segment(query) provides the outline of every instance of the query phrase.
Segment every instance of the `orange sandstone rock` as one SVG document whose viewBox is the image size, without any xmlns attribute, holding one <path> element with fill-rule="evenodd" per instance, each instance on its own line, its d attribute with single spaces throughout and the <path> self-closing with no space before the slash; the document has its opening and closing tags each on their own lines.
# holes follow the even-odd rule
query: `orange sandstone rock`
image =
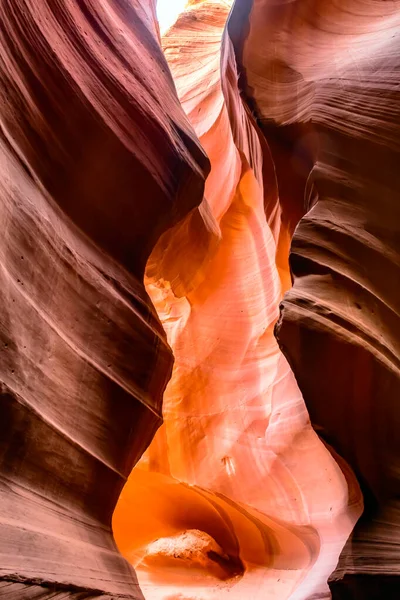
<svg viewBox="0 0 400 600">
<path fill-rule="evenodd" d="M 162 237 L 148 263 L 147 288 L 164 327 L 176 361 L 164 398 L 164 423 L 122 492 L 114 517 L 114 529 L 120 549 L 135 564 L 143 591 L 148 599 L 191 598 L 304 598 L 327 592 L 327 581 L 360 512 L 361 498 L 354 477 L 345 465 L 342 470 L 312 429 L 298 385 L 272 333 L 286 286 L 288 269 L 280 262 L 279 251 L 286 225 L 282 218 L 271 156 L 259 130 L 241 102 L 232 72 L 234 60 L 230 38 L 225 36 L 221 62 L 221 40 L 228 7 L 225 2 L 205 2 L 186 11 L 163 38 L 163 47 L 173 74 L 181 103 L 212 163 L 201 207 L 182 224 Z M 191 528 L 211 536 L 225 554 L 241 561 L 243 569 L 233 577 L 221 581 L 210 566 L 207 576 L 193 575 L 194 562 L 184 573 L 181 564 L 173 566 L 165 556 L 150 564 L 148 558 L 156 543 L 173 547 Z M 139 517 L 142 505 L 150 507 L 150 524 Z M 189 264 L 192 256 L 196 257 L 196 270 Z M 222 93 L 221 76 L 227 89 Z M 196 219 L 197 229 L 188 224 Z"/>
</svg>

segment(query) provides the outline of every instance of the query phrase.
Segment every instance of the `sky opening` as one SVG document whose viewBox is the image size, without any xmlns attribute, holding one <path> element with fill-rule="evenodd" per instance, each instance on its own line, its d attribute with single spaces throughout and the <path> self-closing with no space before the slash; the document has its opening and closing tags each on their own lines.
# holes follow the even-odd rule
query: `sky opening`
<svg viewBox="0 0 400 600">
<path fill-rule="evenodd" d="M 176 21 L 180 13 L 184 10 L 187 0 L 157 0 L 157 15 L 159 23 L 161 34 L 164 34 Z"/>
</svg>

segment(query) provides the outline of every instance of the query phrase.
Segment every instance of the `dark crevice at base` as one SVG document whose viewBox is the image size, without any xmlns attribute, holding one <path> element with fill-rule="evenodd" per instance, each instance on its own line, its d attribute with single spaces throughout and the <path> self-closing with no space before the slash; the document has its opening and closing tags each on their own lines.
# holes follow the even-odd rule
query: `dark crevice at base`
<svg viewBox="0 0 400 600">
<path fill-rule="evenodd" d="M 336 581 L 331 581 L 329 584 L 332 595 L 332 600 L 400 600 L 400 576 L 380 575 L 369 575 L 361 574 L 359 575 L 346 575 L 343 579 Z"/>
<path fill-rule="evenodd" d="M 212 550 L 207 552 L 208 557 L 215 562 L 225 571 L 227 575 L 227 579 L 239 576 L 243 576 L 245 569 L 243 564 L 239 557 L 230 556 L 226 559 L 213 550 Z"/>
</svg>

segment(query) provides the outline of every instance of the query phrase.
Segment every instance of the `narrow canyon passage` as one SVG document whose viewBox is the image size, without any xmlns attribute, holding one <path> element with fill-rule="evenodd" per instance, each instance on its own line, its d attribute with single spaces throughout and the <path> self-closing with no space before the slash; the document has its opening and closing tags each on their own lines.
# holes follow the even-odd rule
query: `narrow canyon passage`
<svg viewBox="0 0 400 600">
<path fill-rule="evenodd" d="M 342 460 L 338 464 L 312 429 L 303 400 L 290 367 L 280 351 L 273 332 L 279 313 L 279 304 L 290 283 L 288 259 L 290 239 L 298 209 L 286 186 L 286 206 L 283 211 L 279 202 L 279 176 L 263 136 L 241 100 L 235 78 L 229 78 L 229 70 L 235 69 L 234 54 L 225 25 L 230 6 L 226 1 L 193 2 L 163 36 L 162 43 L 182 106 L 212 164 L 202 203 L 172 230 L 162 235 L 146 266 L 146 287 L 165 330 L 176 361 L 164 396 L 163 424 L 123 490 L 113 518 L 113 529 L 119 549 L 134 565 L 145 597 L 149 600 L 244 598 L 248 599 L 328 597 L 327 579 L 335 568 L 342 549 L 363 507 L 357 481 Z M 298 182 L 290 172 L 295 197 L 305 193 L 306 177 Z M 222 91 L 221 75 L 230 89 Z M 287 218 L 292 201 L 292 220 Z M 273 151 L 279 157 L 279 145 Z"/>
<path fill-rule="evenodd" d="M 0 600 L 400 600 L 400 0 L 147 0 L 0 0 Z"/>
</svg>

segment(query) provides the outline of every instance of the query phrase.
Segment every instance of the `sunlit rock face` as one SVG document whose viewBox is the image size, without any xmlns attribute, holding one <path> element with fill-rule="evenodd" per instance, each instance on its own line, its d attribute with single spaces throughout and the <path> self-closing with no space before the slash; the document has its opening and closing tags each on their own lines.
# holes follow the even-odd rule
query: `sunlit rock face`
<svg viewBox="0 0 400 600">
<path fill-rule="evenodd" d="M 302 396 L 293 374 L 274 337 L 273 330 L 279 314 L 279 304 L 290 282 L 287 258 L 292 222 L 284 216 L 279 204 L 278 185 L 271 154 L 251 114 L 239 97 L 233 45 L 227 33 L 220 45 L 229 8 L 226 2 L 204 2 L 189 8 L 163 38 L 163 46 L 182 105 L 212 163 L 202 203 L 177 226 L 161 237 L 147 264 L 147 288 L 165 330 L 176 361 L 164 398 L 164 423 L 122 492 L 114 517 L 114 530 L 119 548 L 135 566 L 143 592 L 149 600 L 184 598 L 219 599 L 328 597 L 327 580 L 361 511 L 361 496 L 353 474 L 340 457 L 333 456 L 312 430 Z"/>
<path fill-rule="evenodd" d="M 143 598 L 132 567 L 118 552 L 111 531 L 111 514 L 127 476 L 161 424 L 162 394 L 171 372 L 172 354 L 143 284 L 144 265 L 159 235 L 201 201 L 208 162 L 179 104 L 168 67 L 160 47 L 153 2 L 38 2 L 34 0 L 0 1 L 1 134 L 0 139 L 0 380 L 0 597 L 8 600 L 70 598 Z"/>
</svg>

